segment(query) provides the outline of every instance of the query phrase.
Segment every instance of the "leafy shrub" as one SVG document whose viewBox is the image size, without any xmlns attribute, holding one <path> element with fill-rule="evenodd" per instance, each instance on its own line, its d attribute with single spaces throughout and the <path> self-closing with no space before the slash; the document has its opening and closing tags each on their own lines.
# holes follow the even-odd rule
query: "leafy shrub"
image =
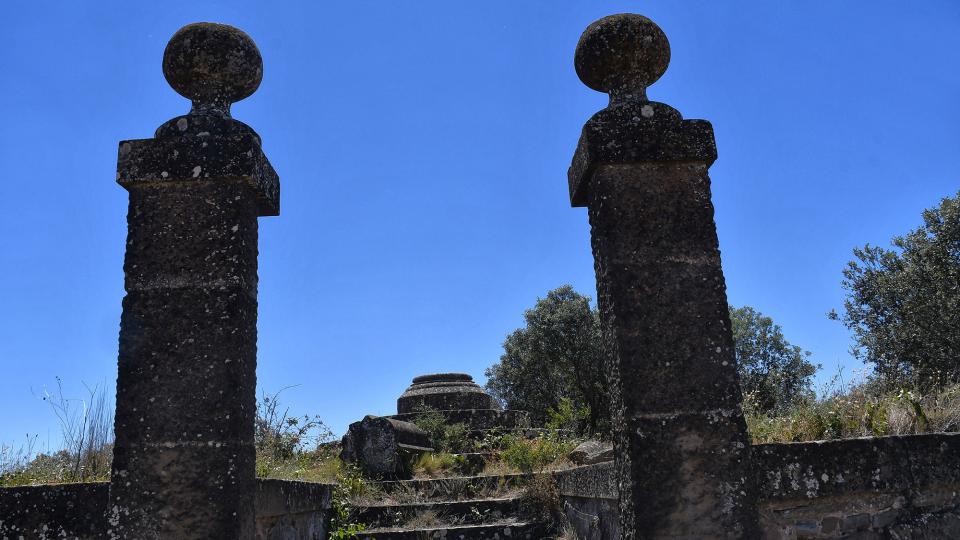
<svg viewBox="0 0 960 540">
<path fill-rule="evenodd" d="M 413 423 L 426 432 L 435 451 L 439 453 L 458 453 L 474 451 L 474 445 L 472 440 L 469 436 L 469 427 L 462 423 L 447 424 L 448 420 L 444 414 L 430 407 L 425 406 L 418 409 Z"/>
<path fill-rule="evenodd" d="M 559 432 L 566 431 L 572 434 L 586 434 L 589 428 L 590 408 L 586 406 L 578 406 L 569 398 L 565 397 L 560 399 L 556 407 L 552 407 L 547 410 L 548 417 L 545 428 Z"/>
<path fill-rule="evenodd" d="M 343 464 L 340 468 L 332 496 L 332 513 L 329 538 L 336 540 L 355 538 L 358 534 L 366 529 L 366 525 L 355 521 L 357 513 L 353 505 L 353 501 L 365 495 L 368 489 L 367 484 L 359 468 L 354 465 Z"/>
<path fill-rule="evenodd" d="M 281 406 L 278 397 L 287 387 L 271 395 L 263 394 L 257 405 L 254 438 L 257 455 L 272 460 L 285 460 L 294 457 L 297 453 L 317 447 L 321 444 L 333 440 L 333 434 L 329 427 L 317 416 L 306 415 L 299 417 L 289 415 L 289 408 Z"/>
<path fill-rule="evenodd" d="M 501 459 L 510 466 L 527 473 L 532 472 L 541 472 L 548 466 L 556 462 L 567 455 L 573 448 L 572 443 L 562 440 L 554 434 L 548 434 L 532 439 L 527 439 L 511 435 L 504 436 L 504 448 L 500 455 Z"/>
<path fill-rule="evenodd" d="M 288 408 L 280 404 L 279 396 L 286 388 L 271 395 L 264 394 L 258 402 L 255 422 L 256 476 L 263 478 L 275 478 L 329 482 L 334 480 L 339 469 L 339 444 L 335 443 L 332 431 L 315 415 L 291 416 Z"/>
</svg>

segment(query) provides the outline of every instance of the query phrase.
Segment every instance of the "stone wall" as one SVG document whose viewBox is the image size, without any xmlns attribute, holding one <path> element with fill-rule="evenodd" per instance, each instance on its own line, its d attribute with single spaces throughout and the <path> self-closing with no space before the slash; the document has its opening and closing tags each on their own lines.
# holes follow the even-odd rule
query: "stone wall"
<svg viewBox="0 0 960 540">
<path fill-rule="evenodd" d="M 833 538 L 960 538 L 960 434 L 929 434 L 752 446 L 752 454 L 759 491 L 761 528 L 766 539 Z M 618 531 L 617 490 L 612 462 L 561 471 L 556 476 L 566 515 L 581 539 L 617 538 Z"/>
<path fill-rule="evenodd" d="M 620 537 L 618 502 L 618 493 L 612 461 L 558 472 L 554 475 L 562 501 L 564 513 L 569 523 L 575 531 L 577 539 L 590 540 L 612 539 Z"/>
<path fill-rule="evenodd" d="M 103 537 L 106 527 L 109 483 L 86 483 L 0 488 L 0 536 L 3 540 L 24 538 L 24 540 L 39 539 L 69 538 L 90 539 Z"/>
<path fill-rule="evenodd" d="M 776 539 L 857 537 L 862 538 L 960 538 L 960 434 L 930 434 L 785 444 L 765 444 L 752 447 L 761 495 L 761 525 L 767 537 Z"/>
<path fill-rule="evenodd" d="M 8 488 L 0 488 L 0 539 L 44 540 L 49 539 L 67 539 L 90 540 L 104 538 L 107 527 L 108 482 Z M 255 501 L 256 539 L 261 540 L 320 540 L 326 537 L 326 524 L 331 503 L 331 485 L 281 480 L 258 480 Z"/>
</svg>

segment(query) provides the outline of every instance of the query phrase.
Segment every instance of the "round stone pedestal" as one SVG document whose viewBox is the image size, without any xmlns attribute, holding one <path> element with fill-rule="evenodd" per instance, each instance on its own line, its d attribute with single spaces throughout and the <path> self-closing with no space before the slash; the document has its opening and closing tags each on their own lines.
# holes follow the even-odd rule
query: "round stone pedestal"
<svg viewBox="0 0 960 540">
<path fill-rule="evenodd" d="M 475 383 L 469 374 L 459 373 L 447 373 L 424 375 L 415 377 L 410 387 L 398 398 L 397 409 L 399 414 L 413 413 L 425 408 L 430 408 L 442 411 L 457 410 L 486 409 L 501 410 L 502 408 L 496 400 Z"/>
</svg>

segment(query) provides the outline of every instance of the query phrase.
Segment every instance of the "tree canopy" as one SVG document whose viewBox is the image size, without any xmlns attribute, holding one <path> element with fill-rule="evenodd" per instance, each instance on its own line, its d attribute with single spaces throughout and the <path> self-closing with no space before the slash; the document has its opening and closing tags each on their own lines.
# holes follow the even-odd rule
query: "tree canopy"
<svg viewBox="0 0 960 540">
<path fill-rule="evenodd" d="M 598 313 L 590 304 L 590 298 L 577 293 L 568 284 L 551 291 L 524 313 L 525 325 L 509 334 L 503 344 L 504 351 L 498 362 L 486 370 L 487 390 L 509 408 L 530 411 L 534 421 L 542 424 L 549 418 L 549 409 L 558 410 L 563 400 L 569 399 L 575 407 L 589 408 L 589 429 L 600 434 L 609 429 L 610 407 L 604 367 L 604 358 Z M 810 354 L 786 341 L 778 324 L 750 307 L 730 309 L 737 357 L 744 391 L 756 407 L 765 412 L 779 411 L 812 394 L 811 379 L 818 367 L 807 360 Z"/>
<path fill-rule="evenodd" d="M 914 386 L 924 390 L 941 385 L 960 382 L 960 192 L 954 198 L 944 198 L 938 206 L 923 211 L 923 225 L 903 236 L 893 237 L 891 249 L 868 245 L 854 249 L 855 260 L 849 262 L 844 272 L 843 286 L 847 294 L 842 321 L 853 332 L 855 341 L 853 352 L 857 357 L 873 365 L 877 376 L 888 384 Z M 832 311 L 831 318 L 841 318 Z"/>
<path fill-rule="evenodd" d="M 597 311 L 590 306 L 590 298 L 579 294 L 568 284 L 547 293 L 546 297 L 538 300 L 535 306 L 524 313 L 525 325 L 509 334 L 503 344 L 504 351 L 498 362 L 486 370 L 488 391 L 503 402 L 508 408 L 526 410 L 532 415 L 533 420 L 541 424 L 548 420 L 548 409 L 557 409 L 565 398 L 570 400 L 576 407 L 590 407 L 590 427 L 594 430 L 604 430 L 609 418 L 609 405 L 606 390 Z"/>
<path fill-rule="evenodd" d="M 790 344 L 783 335 L 781 327 L 770 318 L 748 306 L 738 308 L 730 307 L 730 316 L 736 356 L 743 394 L 758 411 L 768 413 L 780 413 L 804 399 L 814 396 L 811 387 L 812 377 L 819 368 L 808 360 L 810 353 L 797 346 Z"/>
</svg>

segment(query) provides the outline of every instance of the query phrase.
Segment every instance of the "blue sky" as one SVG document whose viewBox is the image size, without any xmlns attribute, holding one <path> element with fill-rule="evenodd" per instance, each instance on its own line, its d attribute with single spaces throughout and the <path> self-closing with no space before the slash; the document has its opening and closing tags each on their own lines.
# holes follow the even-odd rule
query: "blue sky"
<svg viewBox="0 0 960 540">
<path fill-rule="evenodd" d="M 70 396 L 82 397 L 84 383 L 114 386 L 127 194 L 114 181 L 118 140 L 149 137 L 157 126 L 190 108 L 163 80 L 159 62 L 168 37 L 189 21 L 218 21 L 241 27 L 257 41 L 265 61 L 265 77 L 258 93 L 234 106 L 234 116 L 256 128 L 282 183 L 282 216 L 260 220 L 259 383 L 266 392 L 297 384 L 282 395 L 294 413 L 319 413 L 337 432 L 366 413 L 388 414 L 413 375 L 437 371 L 467 371 L 478 377 L 499 357 L 504 336 L 522 323 L 522 312 L 547 291 L 566 282 L 595 297 L 586 210 L 569 208 L 565 174 L 582 125 L 607 99 L 579 83 L 572 66 L 574 47 L 585 25 L 606 14 L 630 11 L 650 16 L 672 41 L 672 65 L 648 95 L 714 125 L 720 157 L 711 170 L 720 243 L 731 304 L 750 304 L 780 322 L 789 340 L 808 349 L 825 368 L 817 380 L 862 367 L 848 355 L 849 333 L 824 313 L 842 306 L 841 271 L 856 245 L 881 244 L 919 224 L 921 210 L 958 190 L 960 95 L 960 4 L 955 2 L 833 1 L 463 2 L 47 2 L 7 1 L 0 25 L 0 160 L 4 168 L 0 222 L 0 411 L 0 441 L 17 443 L 29 432 L 57 444 L 56 420 L 38 395 L 61 377 Z"/>
</svg>

